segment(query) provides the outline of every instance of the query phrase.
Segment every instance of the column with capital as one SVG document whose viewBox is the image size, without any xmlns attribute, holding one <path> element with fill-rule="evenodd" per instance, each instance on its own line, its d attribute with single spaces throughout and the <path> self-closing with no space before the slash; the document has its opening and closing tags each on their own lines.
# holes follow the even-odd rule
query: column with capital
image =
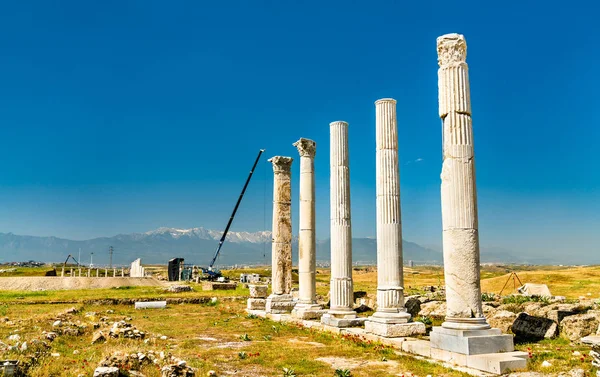
<svg viewBox="0 0 600 377">
<path fill-rule="evenodd" d="M 366 318 L 358 318 L 353 308 L 354 301 L 352 271 L 352 243 L 351 220 L 350 185 L 348 149 L 348 123 L 343 121 L 338 121 L 330 123 L 330 202 L 331 224 L 330 228 L 331 258 L 330 309 L 321 318 L 321 322 L 326 325 L 340 327 L 361 326 Z"/>
<path fill-rule="evenodd" d="M 443 162 L 441 176 L 441 189 L 444 271 L 447 309 L 445 321 L 441 327 L 434 327 L 430 335 L 432 349 L 440 349 L 470 355 L 514 351 L 513 335 L 502 335 L 500 330 L 491 328 L 483 314 L 480 283 L 480 259 L 473 137 L 468 69 L 466 61 L 467 47 L 465 37 L 459 34 L 447 34 L 437 38 L 439 103 L 439 114 L 443 124 Z M 523 367 L 527 364 L 523 359 Z"/>
<path fill-rule="evenodd" d="M 291 210 L 291 167 L 293 160 L 291 157 L 275 156 L 268 160 L 273 164 L 274 177 L 272 243 L 272 293 L 267 297 L 266 308 L 266 313 L 284 313 L 291 312 L 294 306 L 291 290 L 292 286 L 292 233 Z"/>
<path fill-rule="evenodd" d="M 316 152 L 316 144 L 313 140 L 302 138 L 293 144 L 297 148 L 300 155 L 300 174 L 299 243 L 299 262 L 298 266 L 299 284 L 299 293 L 297 302 L 292 313 L 295 317 L 303 319 L 319 319 L 324 312 L 321 306 L 316 304 L 316 248 L 315 225 L 315 191 L 314 160 Z"/>
</svg>

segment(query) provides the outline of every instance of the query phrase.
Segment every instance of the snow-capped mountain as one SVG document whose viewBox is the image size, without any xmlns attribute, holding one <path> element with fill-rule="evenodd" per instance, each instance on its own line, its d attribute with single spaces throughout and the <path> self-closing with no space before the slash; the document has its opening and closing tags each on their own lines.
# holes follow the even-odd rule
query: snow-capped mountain
<svg viewBox="0 0 600 377">
<path fill-rule="evenodd" d="M 200 227 L 188 229 L 162 227 L 158 229 L 142 233 L 121 234 L 111 237 L 105 237 L 79 241 L 50 237 L 21 236 L 10 233 L 0 233 L 0 262 L 31 260 L 61 262 L 70 254 L 78 258 L 81 249 L 81 263 L 88 264 L 93 256 L 93 262 L 97 265 L 108 264 L 109 258 L 108 250 L 111 245 L 114 251 L 113 264 L 125 265 L 138 258 L 142 258 L 142 262 L 147 264 L 166 263 L 170 258 L 183 257 L 188 264 L 207 265 L 212 260 L 223 232 Z M 271 264 L 271 245 L 272 235 L 270 231 L 249 232 L 237 231 L 230 231 L 222 247 L 217 264 L 222 265 L 245 264 Z M 353 260 L 374 263 L 376 259 L 376 240 L 372 238 L 354 238 L 353 243 Z M 424 262 L 441 262 L 441 253 L 424 248 L 414 243 L 404 241 L 404 259 Z M 327 261 L 330 257 L 330 240 L 317 241 L 317 259 Z M 293 239 L 293 260 L 297 262 L 297 239 Z"/>
<path fill-rule="evenodd" d="M 223 231 L 210 230 L 202 227 L 187 229 L 180 229 L 174 228 L 162 227 L 155 230 L 143 233 L 134 233 L 134 235 L 140 235 L 140 239 L 144 236 L 162 236 L 169 235 L 176 239 L 183 237 L 196 238 L 208 240 L 220 240 L 223 234 Z M 272 235 L 272 231 L 246 232 L 241 232 L 229 231 L 226 238 L 227 242 L 242 243 L 246 242 L 253 243 L 271 242 Z"/>
</svg>

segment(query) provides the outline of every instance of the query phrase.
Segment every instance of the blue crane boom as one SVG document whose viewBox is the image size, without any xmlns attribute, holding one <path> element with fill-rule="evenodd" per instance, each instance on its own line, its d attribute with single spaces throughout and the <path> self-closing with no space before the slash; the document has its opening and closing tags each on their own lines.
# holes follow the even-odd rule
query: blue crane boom
<svg viewBox="0 0 600 377">
<path fill-rule="evenodd" d="M 220 251 L 225 240 L 230 227 L 243 197 L 253 174 L 255 169 L 262 154 L 265 150 L 261 148 L 258 154 L 247 179 L 244 185 L 236 204 L 231 215 L 226 227 L 220 240 L 216 250 L 214 256 L 209 265 L 208 271 L 209 275 L 215 277 L 220 275 L 217 271 L 216 274 L 213 270 L 213 266 L 218 258 Z"/>
</svg>

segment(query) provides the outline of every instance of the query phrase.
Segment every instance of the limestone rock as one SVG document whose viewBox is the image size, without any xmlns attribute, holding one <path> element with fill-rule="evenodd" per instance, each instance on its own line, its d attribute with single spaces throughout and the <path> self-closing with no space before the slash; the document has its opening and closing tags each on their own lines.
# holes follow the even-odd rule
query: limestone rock
<svg viewBox="0 0 600 377">
<path fill-rule="evenodd" d="M 526 313 L 520 313 L 513 323 L 511 327 L 512 332 L 518 337 L 523 339 L 540 340 L 546 338 L 552 338 L 557 335 L 558 325 L 553 321 L 546 318 L 531 316 Z"/>
<path fill-rule="evenodd" d="M 501 310 L 496 312 L 493 316 L 487 318 L 487 320 L 491 327 L 500 329 L 504 333 L 509 333 L 514 322 L 517 317 L 515 313 L 505 310 Z"/>
<path fill-rule="evenodd" d="M 419 299 L 415 298 L 409 298 L 405 303 L 405 307 L 407 311 L 411 316 L 413 318 L 417 317 L 418 316 L 420 311 L 421 311 L 421 303 Z"/>
<path fill-rule="evenodd" d="M 599 322 L 597 316 L 593 313 L 587 313 L 585 314 L 579 314 L 566 317 L 562 320 L 560 328 L 561 334 L 568 338 L 569 340 L 574 341 L 593 333 L 594 329 L 598 328 Z"/>
<path fill-rule="evenodd" d="M 446 303 L 438 301 L 431 301 L 421 305 L 421 309 L 419 313 L 420 316 L 426 316 L 443 318 L 446 314 Z"/>
<path fill-rule="evenodd" d="M 104 335 L 101 331 L 98 331 L 93 335 L 91 343 L 94 344 L 106 341 L 106 337 Z"/>
<path fill-rule="evenodd" d="M 94 372 L 93 377 L 119 377 L 119 368 L 115 367 L 104 367 L 100 366 L 102 367 L 97 367 Z"/>
<path fill-rule="evenodd" d="M 185 361 L 181 361 L 177 363 L 165 366 L 161 370 L 161 377 L 195 377 L 195 370 L 192 368 L 187 366 Z"/>
</svg>

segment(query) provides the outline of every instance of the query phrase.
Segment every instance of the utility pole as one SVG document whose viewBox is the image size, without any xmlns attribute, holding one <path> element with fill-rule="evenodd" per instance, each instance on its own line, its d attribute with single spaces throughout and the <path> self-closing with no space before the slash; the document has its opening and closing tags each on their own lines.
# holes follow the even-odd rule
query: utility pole
<svg viewBox="0 0 600 377">
<path fill-rule="evenodd" d="M 109 268 L 113 269 L 112 268 L 112 261 L 113 251 L 113 247 L 111 246 L 109 246 L 109 258 L 110 256 L 109 263 Z"/>
<path fill-rule="evenodd" d="M 90 255 L 90 268 L 94 267 L 93 266 L 93 254 L 95 253 L 91 252 Z"/>
<path fill-rule="evenodd" d="M 81 258 L 81 248 L 79 248 L 79 251 L 77 263 L 78 267 L 80 266 Z"/>
</svg>

